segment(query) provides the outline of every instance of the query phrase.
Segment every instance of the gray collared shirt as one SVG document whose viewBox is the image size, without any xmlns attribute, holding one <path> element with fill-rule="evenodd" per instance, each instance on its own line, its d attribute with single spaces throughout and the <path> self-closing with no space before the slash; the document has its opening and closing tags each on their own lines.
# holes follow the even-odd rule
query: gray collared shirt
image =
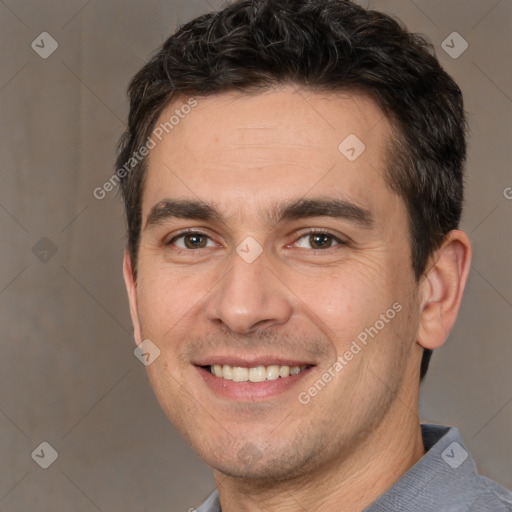
<svg viewBox="0 0 512 512">
<path fill-rule="evenodd" d="M 437 425 L 422 425 L 422 433 L 426 454 L 412 467 L 386 492 L 362 512 L 512 512 L 512 492 L 492 481 L 478 474 L 473 460 L 465 448 L 457 428 Z M 218 495 L 215 490 L 197 510 L 197 512 L 221 512 Z"/>
</svg>

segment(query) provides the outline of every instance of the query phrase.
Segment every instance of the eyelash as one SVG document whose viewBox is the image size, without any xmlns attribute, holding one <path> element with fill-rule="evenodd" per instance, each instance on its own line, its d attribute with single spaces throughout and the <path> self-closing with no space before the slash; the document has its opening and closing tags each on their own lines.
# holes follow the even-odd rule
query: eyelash
<svg viewBox="0 0 512 512">
<path fill-rule="evenodd" d="M 294 244 L 305 237 L 317 234 L 326 235 L 334 240 L 336 244 L 326 249 L 305 249 L 311 251 L 320 251 L 324 252 L 334 248 L 338 245 L 343 246 L 347 245 L 347 242 L 343 241 L 333 233 L 328 230 L 324 229 L 309 229 L 311 230 L 302 233 L 296 240 Z M 173 237 L 169 241 L 165 243 L 166 246 L 170 246 L 174 244 L 177 240 L 186 236 L 196 235 L 205 236 L 211 240 L 211 237 L 204 233 L 199 231 L 190 230 L 186 230 Z M 198 250 L 198 249 L 178 248 L 174 249 L 178 251 L 189 252 Z M 205 248 L 198 248 L 201 249 Z"/>
</svg>

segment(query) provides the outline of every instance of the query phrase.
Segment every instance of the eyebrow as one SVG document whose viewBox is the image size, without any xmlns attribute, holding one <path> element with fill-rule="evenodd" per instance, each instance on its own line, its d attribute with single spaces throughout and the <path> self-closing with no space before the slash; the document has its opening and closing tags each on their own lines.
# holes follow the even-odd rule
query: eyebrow
<svg viewBox="0 0 512 512">
<path fill-rule="evenodd" d="M 365 229 L 373 229 L 375 222 L 374 218 L 370 210 L 345 200 L 328 198 L 315 198 L 311 199 L 297 199 L 273 207 L 266 215 L 267 222 L 271 224 L 277 224 L 281 222 L 313 217 L 328 217 L 347 220 Z M 201 201 L 181 199 L 164 199 L 153 206 L 144 225 L 144 230 L 160 224 L 169 219 L 176 218 L 224 223 L 224 218 L 215 206 Z"/>
</svg>

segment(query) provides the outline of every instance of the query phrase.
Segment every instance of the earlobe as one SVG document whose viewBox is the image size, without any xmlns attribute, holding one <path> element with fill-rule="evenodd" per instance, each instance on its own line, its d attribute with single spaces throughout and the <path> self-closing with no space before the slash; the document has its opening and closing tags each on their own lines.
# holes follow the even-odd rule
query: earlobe
<svg viewBox="0 0 512 512">
<path fill-rule="evenodd" d="M 141 343 L 142 339 L 139 319 L 138 314 L 137 289 L 137 283 L 133 273 L 132 261 L 128 251 L 125 249 L 123 261 L 123 275 L 127 292 L 129 302 L 131 319 L 134 331 L 134 340 L 137 345 Z"/>
<path fill-rule="evenodd" d="M 470 241 L 464 232 L 457 230 L 452 230 L 447 235 L 442 245 L 431 258 L 430 267 L 420 286 L 422 299 L 420 312 L 421 318 L 417 341 L 423 348 L 432 349 L 440 347 L 445 341 L 454 324 L 459 311 L 470 267 L 472 253 Z"/>
</svg>

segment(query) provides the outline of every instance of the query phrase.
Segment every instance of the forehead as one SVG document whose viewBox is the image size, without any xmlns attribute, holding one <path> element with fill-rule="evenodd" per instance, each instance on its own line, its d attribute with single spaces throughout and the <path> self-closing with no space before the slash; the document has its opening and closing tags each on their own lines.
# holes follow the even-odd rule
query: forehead
<svg viewBox="0 0 512 512">
<path fill-rule="evenodd" d="M 253 205 L 258 205 L 259 211 L 272 207 L 284 199 L 305 197 L 309 194 L 337 197 L 365 206 L 385 207 L 389 201 L 399 201 L 384 183 L 387 142 L 392 133 L 390 123 L 372 100 L 364 96 L 346 93 L 326 94 L 285 87 L 256 94 L 233 92 L 193 99 L 198 103 L 192 108 L 183 108 L 189 99 L 185 98 L 175 102 L 164 110 L 155 126 L 163 128 L 159 137 L 151 136 L 157 144 L 150 152 L 143 201 L 143 219 L 154 205 L 169 197 L 192 198 L 223 206 L 227 214 L 244 214 Z"/>
</svg>

